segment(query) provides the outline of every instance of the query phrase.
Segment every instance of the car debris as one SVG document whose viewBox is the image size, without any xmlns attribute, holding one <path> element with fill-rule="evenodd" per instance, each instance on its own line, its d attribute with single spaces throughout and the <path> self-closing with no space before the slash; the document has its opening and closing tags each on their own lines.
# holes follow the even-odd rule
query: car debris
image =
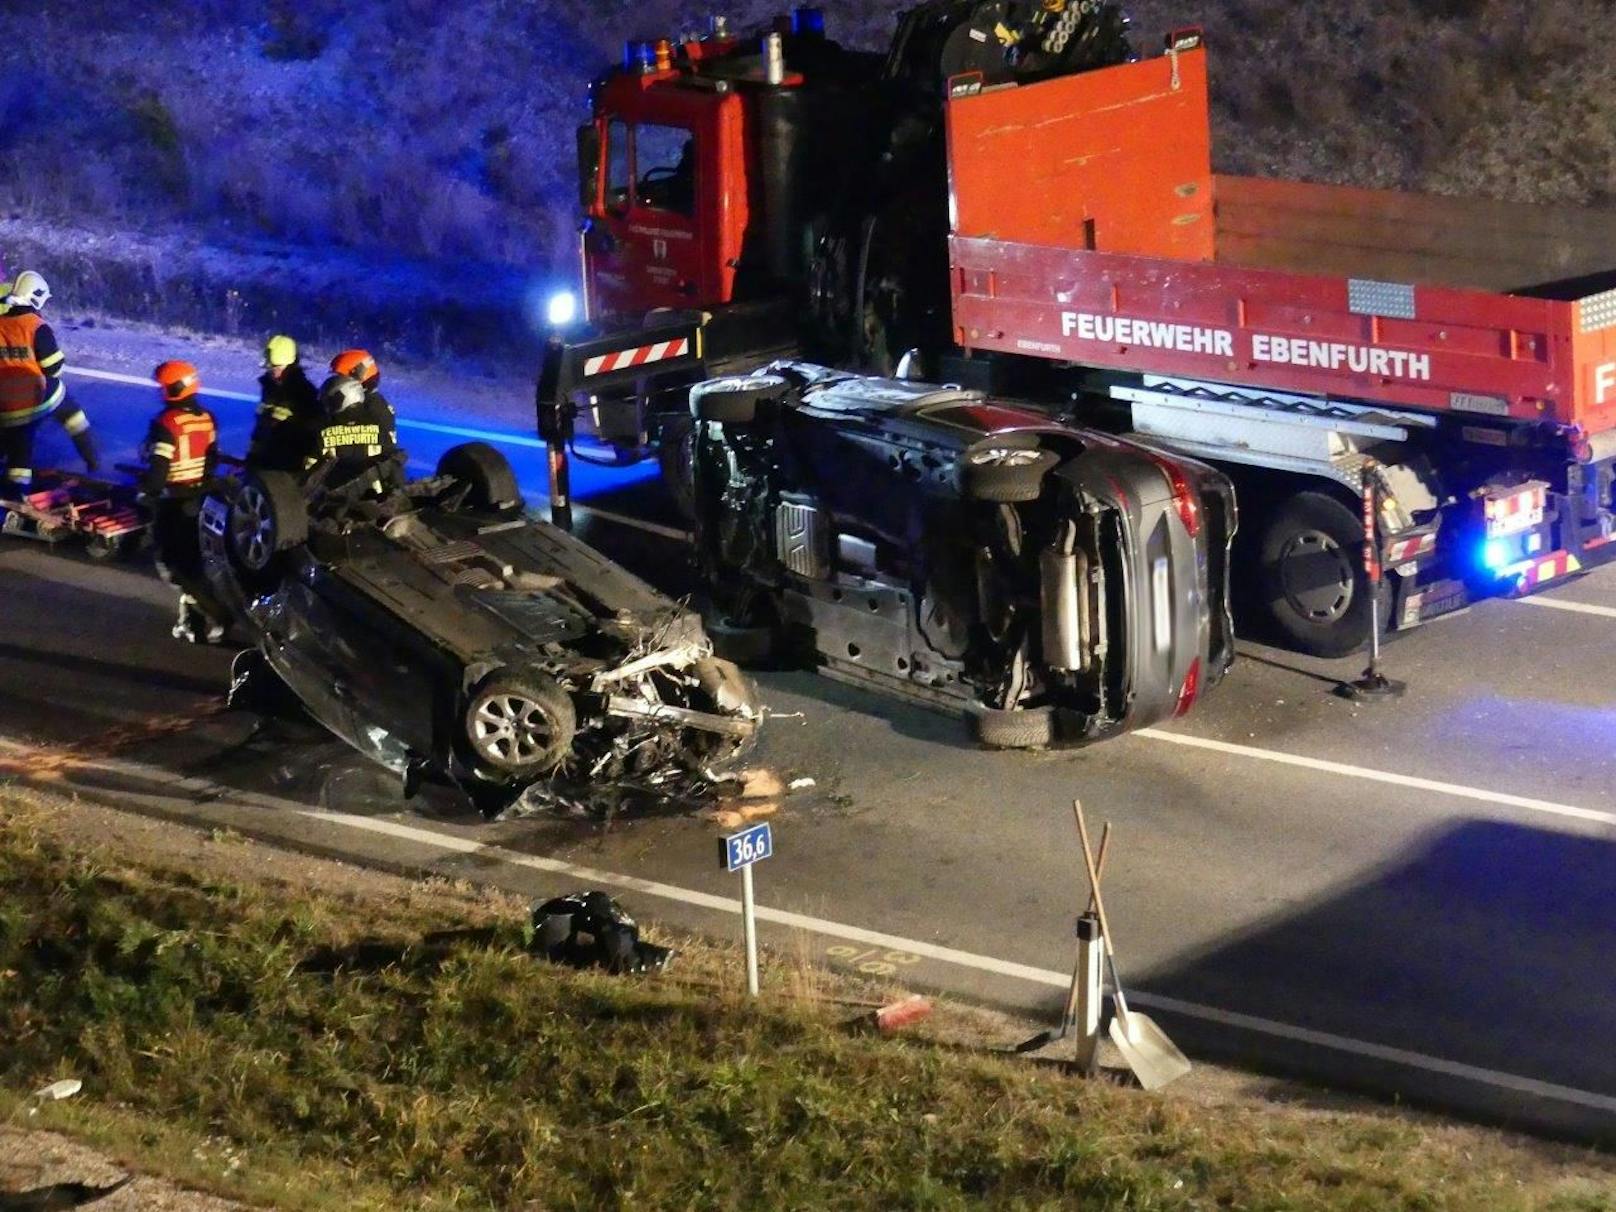
<svg viewBox="0 0 1616 1212">
<path fill-rule="evenodd" d="M 410 796 L 429 778 L 456 784 L 489 816 L 558 808 L 609 814 L 631 801 L 698 802 L 709 794 L 720 769 L 751 747 L 763 715 L 754 684 L 733 663 L 715 656 L 699 617 L 557 528 L 525 516 L 514 475 L 503 456 L 486 444 L 470 443 L 446 451 L 433 476 L 409 483 L 368 470 L 344 484 L 267 470 L 219 479 L 202 505 L 201 537 L 208 580 L 261 657 L 237 662 L 232 697 L 243 704 L 272 698 L 251 685 L 269 675 L 286 685 L 313 717 L 361 753 L 396 773 Z"/>
<path fill-rule="evenodd" d="M 674 954 L 673 949 L 641 941 L 636 921 L 624 911 L 618 902 L 602 890 L 571 893 L 536 904 L 532 909 L 533 949 L 552 961 L 580 968 L 599 967 L 616 974 L 658 972 L 664 970 Z"/>
</svg>

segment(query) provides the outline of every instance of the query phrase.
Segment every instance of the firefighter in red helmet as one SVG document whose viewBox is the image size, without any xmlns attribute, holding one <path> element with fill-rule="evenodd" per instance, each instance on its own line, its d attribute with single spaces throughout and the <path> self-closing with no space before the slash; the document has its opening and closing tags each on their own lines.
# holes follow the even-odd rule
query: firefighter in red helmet
<svg viewBox="0 0 1616 1212">
<path fill-rule="evenodd" d="M 225 639 L 227 614 L 213 595 L 204 575 L 198 531 L 199 508 L 216 460 L 217 429 L 213 415 L 201 405 L 199 373 L 190 362 L 170 360 L 158 365 L 153 377 L 160 390 L 161 407 L 151 424 L 144 445 L 145 467 L 138 484 L 149 513 L 159 572 L 180 594 L 177 620 L 173 629 L 174 637 L 193 643 L 220 643 Z"/>
</svg>

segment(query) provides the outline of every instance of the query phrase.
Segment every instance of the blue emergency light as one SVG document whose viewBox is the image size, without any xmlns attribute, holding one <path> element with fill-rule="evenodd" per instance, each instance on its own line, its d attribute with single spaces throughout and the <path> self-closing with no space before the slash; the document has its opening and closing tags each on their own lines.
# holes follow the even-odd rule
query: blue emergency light
<svg viewBox="0 0 1616 1212">
<path fill-rule="evenodd" d="M 802 6 L 794 10 L 792 16 L 792 34 L 797 35 L 806 35 L 823 36 L 825 32 L 825 18 L 822 8 Z"/>
</svg>

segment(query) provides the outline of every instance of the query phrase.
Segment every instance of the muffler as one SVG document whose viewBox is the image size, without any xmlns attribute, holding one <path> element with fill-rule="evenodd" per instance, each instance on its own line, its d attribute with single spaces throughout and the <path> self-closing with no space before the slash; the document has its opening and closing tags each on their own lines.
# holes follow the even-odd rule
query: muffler
<svg viewBox="0 0 1616 1212">
<path fill-rule="evenodd" d="M 1060 542 L 1043 550 L 1040 555 L 1040 586 L 1043 660 L 1048 667 L 1060 671 L 1083 672 L 1088 668 L 1091 631 L 1087 608 L 1088 600 L 1083 588 L 1088 584 L 1089 556 L 1075 547 L 1075 527 L 1069 527 Z"/>
</svg>

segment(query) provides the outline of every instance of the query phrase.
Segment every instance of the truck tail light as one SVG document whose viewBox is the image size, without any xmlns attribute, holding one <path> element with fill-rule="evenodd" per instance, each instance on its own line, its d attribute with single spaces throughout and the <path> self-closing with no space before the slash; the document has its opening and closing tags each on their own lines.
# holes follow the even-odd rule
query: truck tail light
<svg viewBox="0 0 1616 1212">
<path fill-rule="evenodd" d="M 1169 483 L 1175 509 L 1189 535 L 1194 538 L 1199 535 L 1201 527 L 1201 507 L 1192 485 L 1181 466 L 1174 461 L 1154 451 L 1146 449 L 1144 453 L 1163 472 Z"/>
<path fill-rule="evenodd" d="M 1541 525 L 1543 521 L 1547 502 L 1547 484 L 1542 481 L 1530 481 L 1524 484 L 1490 489 L 1483 494 L 1486 534 L 1489 539 L 1514 535 Z"/>
<path fill-rule="evenodd" d="M 1174 712 L 1174 718 L 1184 716 L 1194 705 L 1199 695 L 1202 670 L 1201 659 L 1197 656 L 1192 662 L 1180 690 Z"/>
</svg>

